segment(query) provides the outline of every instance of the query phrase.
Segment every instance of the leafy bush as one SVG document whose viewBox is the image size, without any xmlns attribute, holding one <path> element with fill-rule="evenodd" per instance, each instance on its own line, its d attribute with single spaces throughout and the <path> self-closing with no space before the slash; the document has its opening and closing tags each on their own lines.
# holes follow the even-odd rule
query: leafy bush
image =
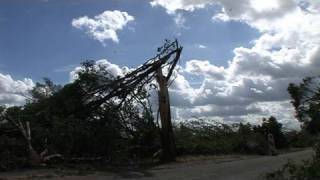
<svg viewBox="0 0 320 180">
<path fill-rule="evenodd" d="M 217 124 L 208 120 L 200 120 L 194 121 L 181 123 L 175 127 L 176 143 L 178 154 L 219 154 L 242 153 L 265 154 L 266 145 L 267 147 L 265 136 L 259 132 L 254 131 L 253 127 L 249 124 L 244 125 L 242 124 L 234 124 L 230 125 L 224 124 Z"/>
<path fill-rule="evenodd" d="M 27 152 L 25 150 L 25 145 L 21 139 L 14 137 L 10 137 L 6 135 L 0 135 L 0 171 L 6 171 L 14 169 L 18 167 L 23 167 L 27 164 L 26 157 Z M 0 127 L 0 131 L 5 131 L 3 130 L 5 129 Z"/>
<path fill-rule="evenodd" d="M 285 133 L 289 143 L 290 148 L 291 147 L 300 148 L 311 147 L 315 144 L 316 140 L 315 136 L 312 135 L 307 132 L 308 131 L 303 130 L 298 132 L 297 131 L 293 131 Z"/>
</svg>

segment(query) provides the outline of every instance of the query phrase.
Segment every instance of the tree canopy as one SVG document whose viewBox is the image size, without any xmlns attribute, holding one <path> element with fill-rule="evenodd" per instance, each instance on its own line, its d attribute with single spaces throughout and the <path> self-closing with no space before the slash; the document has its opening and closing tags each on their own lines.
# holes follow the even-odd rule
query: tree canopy
<svg viewBox="0 0 320 180">
<path fill-rule="evenodd" d="M 292 103 L 294 107 L 296 112 L 296 116 L 299 121 L 304 123 L 304 128 L 308 131 L 313 134 L 319 133 L 320 131 L 320 81 L 319 77 L 307 77 L 299 84 L 295 84 L 291 83 L 289 84 L 288 91 L 291 96 L 292 100 L 291 103 Z"/>
</svg>

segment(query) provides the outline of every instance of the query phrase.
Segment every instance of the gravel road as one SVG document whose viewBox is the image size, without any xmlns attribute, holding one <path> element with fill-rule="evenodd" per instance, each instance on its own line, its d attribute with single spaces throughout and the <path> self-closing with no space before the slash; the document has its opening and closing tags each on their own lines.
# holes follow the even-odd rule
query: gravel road
<svg viewBox="0 0 320 180">
<path fill-rule="evenodd" d="M 56 180 L 77 180 L 92 179 L 96 180 L 127 179 L 137 179 L 142 180 L 157 179 L 178 180 L 176 179 L 191 180 L 218 180 L 222 179 L 231 180 L 239 180 L 262 179 L 262 174 L 274 170 L 278 169 L 290 159 L 296 162 L 300 162 L 311 158 L 313 154 L 313 150 L 305 150 L 303 151 L 295 152 L 273 156 L 261 156 L 242 159 L 235 159 L 225 162 L 220 162 L 208 160 L 197 161 L 185 163 L 175 163 L 159 166 L 143 171 L 130 171 L 118 173 L 98 173 L 86 176 L 52 177 L 49 179 Z"/>
<path fill-rule="evenodd" d="M 169 169 L 165 168 L 161 169 L 156 169 L 149 171 L 153 175 L 152 177 L 142 178 L 143 179 L 178 179 L 209 180 L 216 179 L 237 180 L 262 179 L 261 174 L 274 170 L 278 169 L 290 159 L 294 161 L 300 162 L 307 159 L 312 158 L 313 150 L 306 150 L 304 151 L 296 152 L 287 154 L 283 154 L 278 156 L 266 156 L 255 158 L 250 159 L 219 163 L 209 163 L 211 162 L 201 164 L 186 166 L 181 165 L 177 167 L 173 166 Z"/>
</svg>

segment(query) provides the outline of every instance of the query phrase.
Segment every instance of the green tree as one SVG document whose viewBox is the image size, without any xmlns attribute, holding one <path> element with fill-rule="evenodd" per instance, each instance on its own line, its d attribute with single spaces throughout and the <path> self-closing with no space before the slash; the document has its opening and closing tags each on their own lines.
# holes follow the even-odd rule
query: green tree
<svg viewBox="0 0 320 180">
<path fill-rule="evenodd" d="M 0 129 L 9 129 L 0 133 L 0 140 L 7 140 L 11 132 L 15 132 L 14 136 L 18 141 L 22 140 L 25 151 L 29 153 L 29 157 L 31 164 L 36 165 L 47 161 L 52 157 L 59 157 L 54 155 L 62 155 L 67 159 L 77 157 L 100 157 L 111 160 L 115 160 L 123 158 L 127 161 L 130 156 L 137 156 L 144 157 L 152 154 L 159 149 L 159 142 L 155 141 L 159 138 L 159 127 L 157 127 L 152 116 L 151 105 L 148 100 L 149 95 L 145 89 L 141 89 L 137 92 L 131 94 L 121 102 L 121 106 L 119 106 L 120 99 L 110 99 L 99 106 L 94 108 L 89 106 L 87 101 L 96 98 L 95 94 L 86 94 L 87 90 L 101 85 L 101 78 L 103 78 L 111 80 L 116 77 L 109 76 L 108 72 L 103 68 L 99 69 L 93 68 L 89 62 L 78 75 L 78 79 L 73 82 L 63 86 L 57 85 L 47 78 L 45 78 L 43 83 L 37 83 L 33 90 L 31 90 L 27 103 L 23 106 L 6 108 L 0 106 Z M 5 153 L 11 152 L 8 146 L 4 152 Z M 1 156 L 2 151 L 0 149 L 0 157 L 10 156 L 5 155 Z M 103 74 L 106 76 L 97 76 L 97 74 Z M 1 136 L 3 132 L 3 139 Z"/>
<path fill-rule="evenodd" d="M 295 84 L 291 83 L 289 84 L 288 91 L 291 96 L 292 100 L 291 103 L 292 103 L 294 107 L 296 112 L 296 116 L 299 121 L 304 123 L 304 128 L 309 132 L 312 134 L 316 134 L 320 132 L 320 90 L 319 77 L 307 77 L 299 84 Z"/>
<path fill-rule="evenodd" d="M 267 119 L 263 118 L 263 122 L 261 127 L 264 131 L 266 134 L 270 133 L 273 135 L 275 143 L 275 146 L 278 148 L 283 148 L 287 146 L 287 141 L 285 136 L 283 132 L 282 131 L 282 124 L 278 122 L 276 118 L 272 116 Z"/>
</svg>

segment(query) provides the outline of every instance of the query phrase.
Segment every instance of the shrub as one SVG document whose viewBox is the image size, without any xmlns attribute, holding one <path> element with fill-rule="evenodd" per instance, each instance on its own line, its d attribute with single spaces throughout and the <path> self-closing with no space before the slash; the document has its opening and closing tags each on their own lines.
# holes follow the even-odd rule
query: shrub
<svg viewBox="0 0 320 180">
<path fill-rule="evenodd" d="M 27 154 L 26 150 L 25 145 L 20 139 L 15 138 L 6 136 L 7 135 L 0 135 L 0 171 L 5 171 L 12 170 L 12 169 L 24 167 L 27 163 L 26 154 Z"/>
<path fill-rule="evenodd" d="M 219 154 L 242 153 L 265 154 L 266 145 L 266 141 L 264 135 L 258 132 L 255 132 L 250 124 L 245 125 L 241 124 L 237 125 L 235 124 L 231 125 L 221 124 L 217 125 L 209 121 L 197 120 L 198 121 L 187 122 L 181 123 L 175 127 L 176 143 L 178 154 Z"/>
</svg>

